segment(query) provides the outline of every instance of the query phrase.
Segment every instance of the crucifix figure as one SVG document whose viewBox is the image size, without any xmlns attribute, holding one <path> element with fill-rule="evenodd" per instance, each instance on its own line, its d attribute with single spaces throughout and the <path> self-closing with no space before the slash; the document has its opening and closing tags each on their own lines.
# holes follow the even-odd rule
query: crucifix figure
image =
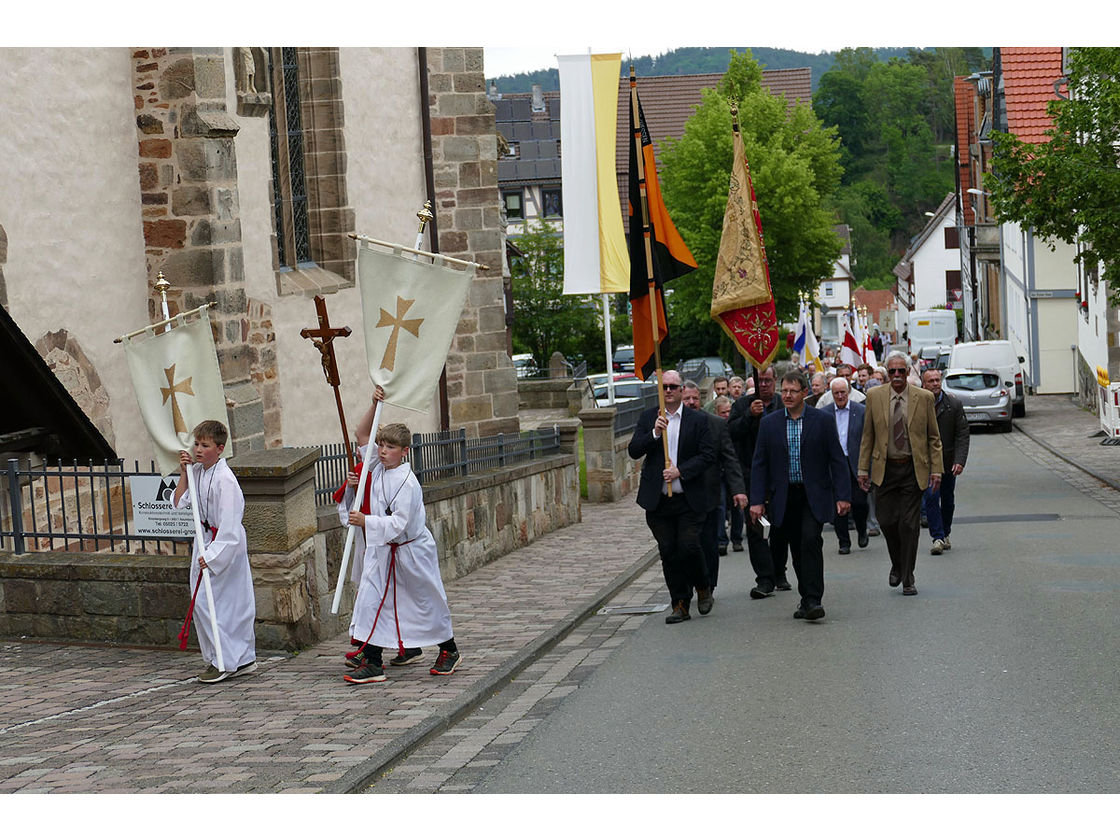
<svg viewBox="0 0 1120 840">
<path fill-rule="evenodd" d="M 167 388 L 160 388 L 164 404 L 171 400 L 174 427 L 176 434 L 185 434 L 189 432 L 187 428 L 178 403 L 177 395 L 181 394 L 194 396 L 191 384 L 193 377 L 189 377 L 178 383 L 174 382 L 175 363 L 168 368 L 164 370 L 168 384 Z"/>
<path fill-rule="evenodd" d="M 376 327 L 392 326 L 393 328 L 379 367 L 393 372 L 399 332 L 402 327 L 418 338 L 423 318 L 411 319 L 405 319 L 404 316 L 415 301 L 397 296 L 397 313 L 395 317 L 383 308 L 380 311 L 380 317 Z"/>
<path fill-rule="evenodd" d="M 300 337 L 311 338 L 314 346 L 320 351 L 322 365 L 328 384 L 333 388 L 349 465 L 355 464 L 349 435 L 339 388 L 340 383 L 333 343 L 335 338 L 348 337 L 351 333 L 349 326 L 340 328 L 330 326 L 324 296 L 318 295 L 314 297 L 319 327 L 317 329 L 305 328 L 301 330 Z"/>
</svg>

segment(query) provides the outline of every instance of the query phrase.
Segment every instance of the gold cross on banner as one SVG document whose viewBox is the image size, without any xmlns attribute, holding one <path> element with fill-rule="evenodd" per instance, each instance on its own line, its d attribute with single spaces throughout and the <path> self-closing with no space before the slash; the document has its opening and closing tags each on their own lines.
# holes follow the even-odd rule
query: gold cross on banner
<svg viewBox="0 0 1120 840">
<path fill-rule="evenodd" d="M 187 427 L 181 412 L 176 395 L 183 394 L 194 396 L 191 384 L 193 377 L 189 377 L 178 383 L 174 383 L 175 364 L 164 370 L 169 388 L 160 388 L 164 405 L 171 398 L 174 428 L 176 433 L 186 433 L 190 431 Z"/>
<path fill-rule="evenodd" d="M 393 326 L 393 328 L 380 365 L 381 369 L 393 371 L 395 363 L 395 357 L 400 329 L 402 327 L 418 338 L 420 326 L 423 322 L 423 318 L 405 320 L 404 316 L 415 301 L 397 296 L 397 313 L 395 317 L 383 308 L 380 309 L 380 318 L 375 327 Z"/>
</svg>

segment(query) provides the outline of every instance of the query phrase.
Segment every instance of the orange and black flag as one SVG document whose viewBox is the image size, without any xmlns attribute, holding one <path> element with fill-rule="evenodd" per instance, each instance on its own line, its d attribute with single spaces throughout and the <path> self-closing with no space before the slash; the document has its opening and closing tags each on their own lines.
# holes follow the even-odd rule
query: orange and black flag
<svg viewBox="0 0 1120 840">
<path fill-rule="evenodd" d="M 672 222 L 660 193 L 653 146 L 637 94 L 635 76 L 631 74 L 629 185 L 629 208 L 630 298 L 636 373 L 640 370 L 643 379 L 648 379 L 657 367 L 655 346 L 661 351 L 667 350 L 668 330 L 665 314 L 663 284 L 695 269 L 697 264 Z M 648 298 L 651 283 L 654 287 L 656 320 L 655 326 Z"/>
</svg>

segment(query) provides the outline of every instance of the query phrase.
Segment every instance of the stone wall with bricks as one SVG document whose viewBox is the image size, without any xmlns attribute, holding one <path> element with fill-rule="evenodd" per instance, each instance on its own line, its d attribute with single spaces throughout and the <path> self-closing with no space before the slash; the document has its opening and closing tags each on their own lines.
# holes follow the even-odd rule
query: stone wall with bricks
<svg viewBox="0 0 1120 840">
<path fill-rule="evenodd" d="M 168 300 L 171 313 L 189 310 L 208 302 L 222 376 L 227 388 L 232 442 L 237 453 L 265 447 L 264 409 L 259 392 L 251 382 L 254 366 L 261 366 L 261 347 L 249 342 L 234 138 L 240 128 L 226 109 L 225 49 L 221 48 L 136 48 L 132 54 L 133 95 L 138 141 L 138 170 L 146 261 L 150 284 L 161 270 L 173 288 Z M 148 302 L 152 322 L 162 318 L 159 297 L 153 293 Z"/>
<path fill-rule="evenodd" d="M 439 250 L 446 255 L 486 264 L 487 270 L 480 269 L 469 293 L 446 367 L 450 428 L 466 428 L 468 437 L 519 432 L 517 379 L 507 352 L 502 267 L 504 226 L 502 222 L 497 177 L 497 139 L 493 106 L 486 98 L 482 48 L 428 48 L 428 59 L 433 163 Z"/>
</svg>

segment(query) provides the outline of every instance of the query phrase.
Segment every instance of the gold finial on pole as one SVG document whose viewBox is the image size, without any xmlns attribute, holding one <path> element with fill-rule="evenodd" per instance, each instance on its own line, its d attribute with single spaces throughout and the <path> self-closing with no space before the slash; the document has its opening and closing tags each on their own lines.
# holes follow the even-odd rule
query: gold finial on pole
<svg viewBox="0 0 1120 840">
<path fill-rule="evenodd" d="M 431 221 L 434 217 L 431 208 L 431 204 L 430 200 L 425 202 L 424 206 L 416 215 L 419 220 L 419 227 L 418 232 L 422 234 L 425 230 L 427 223 Z"/>
<path fill-rule="evenodd" d="M 163 318 L 166 320 L 170 317 L 169 312 L 167 298 L 167 294 L 172 285 L 166 279 L 162 271 L 159 271 L 153 287 L 156 292 L 160 294 Z"/>
</svg>

